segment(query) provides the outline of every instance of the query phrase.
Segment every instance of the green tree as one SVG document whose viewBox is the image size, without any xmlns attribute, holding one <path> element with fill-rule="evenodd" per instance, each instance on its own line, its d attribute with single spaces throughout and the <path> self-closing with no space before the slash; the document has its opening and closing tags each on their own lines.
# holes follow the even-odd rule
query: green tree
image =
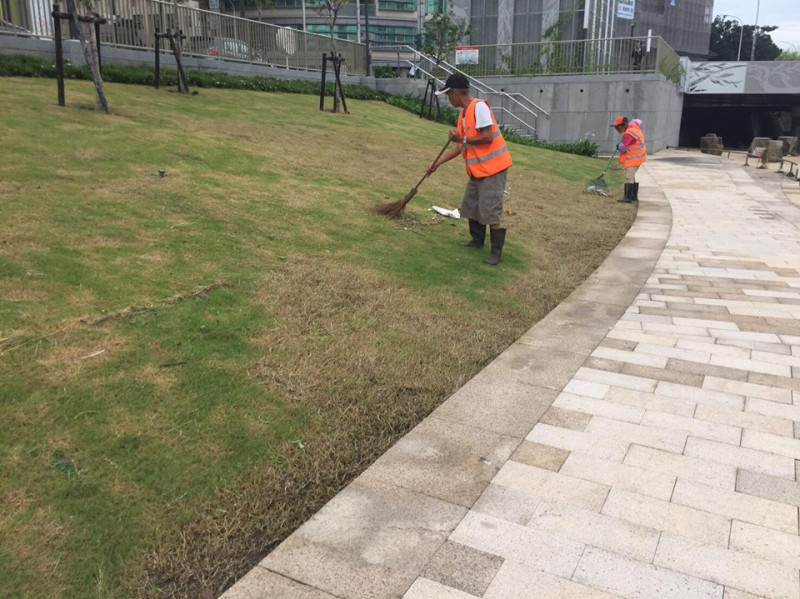
<svg viewBox="0 0 800 599">
<path fill-rule="evenodd" d="M 422 46 L 423 52 L 433 58 L 437 68 L 445 58 L 453 52 L 459 43 L 470 34 L 471 28 L 468 23 L 460 24 L 455 21 L 453 14 L 450 10 L 446 13 L 437 13 L 431 16 L 424 24 L 424 34 Z"/>
<path fill-rule="evenodd" d="M 800 61 L 800 51 L 782 51 L 780 55 L 778 56 L 776 60 L 783 61 Z"/>
<path fill-rule="evenodd" d="M 710 42 L 710 54 L 713 59 L 725 61 L 736 61 L 739 50 L 740 37 L 741 33 L 741 60 L 748 60 L 753 40 L 753 33 L 754 27 L 746 24 L 743 29 L 738 21 L 724 20 L 722 16 L 716 16 L 712 24 Z M 759 26 L 759 30 L 756 43 L 755 56 L 755 61 L 775 61 L 781 53 L 780 48 L 773 42 L 769 33 L 779 28 L 775 26 Z"/>
</svg>

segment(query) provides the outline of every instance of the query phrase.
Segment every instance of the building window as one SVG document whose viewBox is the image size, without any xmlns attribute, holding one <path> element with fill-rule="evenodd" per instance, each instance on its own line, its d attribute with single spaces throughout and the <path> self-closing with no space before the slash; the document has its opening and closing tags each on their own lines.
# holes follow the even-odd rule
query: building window
<svg viewBox="0 0 800 599">
<path fill-rule="evenodd" d="M 383 11 L 400 12 L 414 12 L 416 9 L 416 3 L 412 1 L 386 0 L 379 0 L 379 9 Z"/>
<path fill-rule="evenodd" d="M 497 43 L 498 13 L 498 0 L 471 0 L 471 15 L 470 24 L 472 27 L 472 33 L 470 37 L 471 43 L 477 45 L 492 45 Z"/>
</svg>

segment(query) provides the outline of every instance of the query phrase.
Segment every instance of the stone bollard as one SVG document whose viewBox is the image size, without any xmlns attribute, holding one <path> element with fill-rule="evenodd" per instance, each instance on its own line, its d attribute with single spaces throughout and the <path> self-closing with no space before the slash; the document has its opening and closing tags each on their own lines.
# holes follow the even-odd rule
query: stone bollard
<svg viewBox="0 0 800 599">
<path fill-rule="evenodd" d="M 710 154 L 720 156 L 724 148 L 723 139 L 712 132 L 701 137 L 700 142 L 700 147 L 701 153 Z"/>
<path fill-rule="evenodd" d="M 766 158 L 767 162 L 780 162 L 783 157 L 783 142 L 780 140 L 769 140 L 767 144 L 766 154 Z"/>
<path fill-rule="evenodd" d="M 777 138 L 783 142 L 783 152 L 784 156 L 793 155 L 798 153 L 798 142 L 799 138 L 796 136 L 781 136 Z"/>
</svg>

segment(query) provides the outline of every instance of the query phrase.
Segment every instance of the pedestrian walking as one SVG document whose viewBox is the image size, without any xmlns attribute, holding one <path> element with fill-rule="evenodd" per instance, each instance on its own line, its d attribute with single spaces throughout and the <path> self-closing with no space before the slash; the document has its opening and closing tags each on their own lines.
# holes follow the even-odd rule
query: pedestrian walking
<svg viewBox="0 0 800 599">
<path fill-rule="evenodd" d="M 464 246 L 479 249 L 485 247 L 486 227 L 489 226 L 491 251 L 490 255 L 484 262 L 494 266 L 500 262 L 507 229 L 500 227 L 503 210 L 503 200 L 508 170 L 512 165 L 510 153 L 490 107 L 487 101 L 471 97 L 468 80 L 464 75 L 456 73 L 447 78 L 444 88 L 436 92 L 437 96 L 446 94 L 452 106 L 460 110 L 457 121 L 457 127 L 449 132 L 449 139 L 457 144 L 428 167 L 428 174 L 433 173 L 438 167 L 459 155 L 463 157 L 469 179 L 466 186 L 460 210 L 460 214 L 468 219 L 471 239 Z"/>
<path fill-rule="evenodd" d="M 619 161 L 625 169 L 625 182 L 623 198 L 617 201 L 624 203 L 638 202 L 638 184 L 634 179 L 639 166 L 645 162 L 647 158 L 645 138 L 641 128 L 641 120 L 635 119 L 629 123 L 628 118 L 619 115 L 610 126 L 616 129 L 618 133 L 622 134 L 622 139 L 618 146 L 619 154 Z"/>
</svg>

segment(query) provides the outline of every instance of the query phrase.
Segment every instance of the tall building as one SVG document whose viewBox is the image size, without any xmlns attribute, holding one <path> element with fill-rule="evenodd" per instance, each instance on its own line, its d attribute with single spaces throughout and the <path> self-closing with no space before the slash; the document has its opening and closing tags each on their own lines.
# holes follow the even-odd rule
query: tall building
<svg viewBox="0 0 800 599">
<path fill-rule="evenodd" d="M 448 0 L 428 0 L 376 0 L 366 4 L 364 0 L 358 5 L 353 1 L 343 5 L 338 17 L 334 32 L 337 37 L 355 41 L 366 41 L 365 11 L 369 5 L 369 35 L 373 44 L 406 44 L 415 47 L 426 15 L 451 9 L 457 20 L 470 23 L 473 33 L 465 43 L 478 46 L 516 44 L 544 41 L 565 41 L 591 38 L 661 36 L 678 54 L 701 60 L 708 57 L 711 25 L 713 18 L 713 0 Z M 329 28 L 326 18 L 317 8 L 320 0 L 305 0 L 305 11 L 301 10 L 303 0 L 274 0 L 273 8 L 263 10 L 261 19 L 271 23 L 302 29 L 304 11 L 306 28 L 310 32 L 328 34 Z M 252 8 L 247 17 L 258 18 Z"/>
</svg>

